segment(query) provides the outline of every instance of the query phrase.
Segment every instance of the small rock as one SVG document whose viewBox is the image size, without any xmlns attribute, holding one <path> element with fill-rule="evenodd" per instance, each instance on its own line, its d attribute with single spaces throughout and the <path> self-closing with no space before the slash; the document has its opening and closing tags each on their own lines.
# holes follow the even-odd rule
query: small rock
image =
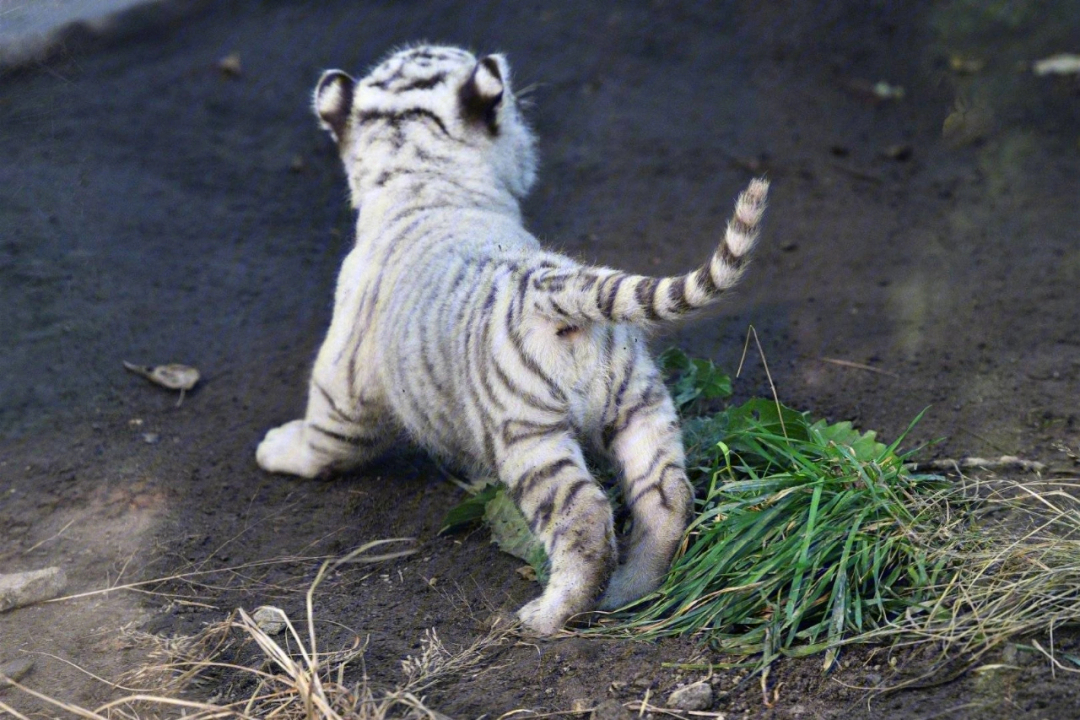
<svg viewBox="0 0 1080 720">
<path fill-rule="evenodd" d="M 898 145 L 892 145 L 885 149 L 884 154 L 887 158 L 900 162 L 905 162 L 913 156 L 913 149 L 911 145 L 902 144 Z"/>
<path fill-rule="evenodd" d="M 706 682 L 700 681 L 678 689 L 671 693 L 667 701 L 667 706 L 671 708 L 692 711 L 699 711 L 706 710 L 711 707 L 713 699 L 712 687 Z"/>
<path fill-rule="evenodd" d="M 1051 74 L 1065 75 L 1072 74 L 1080 74 L 1080 55 L 1062 53 L 1037 61 L 1033 65 L 1033 70 L 1036 75 L 1041 76 Z"/>
<path fill-rule="evenodd" d="M 620 703 L 614 700 L 606 700 L 595 707 L 592 712 L 591 720 L 630 720 L 635 716 Z"/>
<path fill-rule="evenodd" d="M 242 72 L 241 58 L 239 53 L 234 52 L 220 59 L 218 63 L 218 69 L 226 76 L 235 78 L 240 76 Z"/>
<path fill-rule="evenodd" d="M 60 567 L 50 567 L 40 570 L 10 574 L 0 575 L 0 612 L 54 598 L 60 594 L 66 585 L 66 576 Z"/>
<path fill-rule="evenodd" d="M 980 58 L 957 54 L 952 54 L 949 59 L 949 66 L 952 71 L 961 74 L 973 74 L 981 72 L 985 67 L 986 63 L 984 59 Z"/>
<path fill-rule="evenodd" d="M 570 707 L 570 711 L 573 713 L 579 713 L 583 714 L 592 712 L 594 703 L 590 700 L 586 698 L 578 698 L 573 700 Z"/>
<path fill-rule="evenodd" d="M 873 85 L 873 92 L 876 97 L 882 100 L 900 100 L 904 98 L 905 92 L 903 87 L 892 85 L 885 81 L 879 81 Z"/>
<path fill-rule="evenodd" d="M 274 607 L 264 606 L 257 609 L 252 616 L 258 627 L 269 635 L 276 635 L 282 632 L 286 628 L 285 615 L 281 609 Z"/>
<path fill-rule="evenodd" d="M 8 686 L 13 682 L 17 682 L 28 673 L 34 667 L 34 661 L 28 657 L 22 657 L 0 664 L 0 688 Z"/>
</svg>

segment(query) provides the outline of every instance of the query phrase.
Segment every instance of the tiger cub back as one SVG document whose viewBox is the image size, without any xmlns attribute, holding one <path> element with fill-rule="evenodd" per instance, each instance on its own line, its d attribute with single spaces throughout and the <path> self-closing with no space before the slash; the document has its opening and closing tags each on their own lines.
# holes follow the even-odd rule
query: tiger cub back
<svg viewBox="0 0 1080 720">
<path fill-rule="evenodd" d="M 596 607 L 615 609 L 658 587 L 681 540 L 693 506 L 676 412 L 646 345 L 644 328 L 685 316 L 713 302 L 737 281 L 757 235 L 769 185 L 757 179 L 741 194 L 718 247 L 701 267 L 681 277 L 655 278 L 587 265 L 543 249 L 522 226 L 519 203 L 536 179 L 535 138 L 519 112 L 507 62 L 500 54 L 479 58 L 453 47 L 418 46 L 395 52 L 359 81 L 338 70 L 325 72 L 314 93 L 315 114 L 339 146 L 357 219 L 355 246 L 344 261 L 337 284 L 333 317 L 311 375 L 306 416 L 268 432 L 256 453 L 264 470 L 311 477 L 356 467 L 381 454 L 400 434 L 476 474 L 499 477 L 548 551 L 551 577 L 542 595 L 518 610 L 523 623 L 538 634 L 554 633 L 572 616 Z M 588 443 L 612 458 L 633 524 L 620 560 L 607 496 L 586 468 L 581 443 Z"/>
</svg>

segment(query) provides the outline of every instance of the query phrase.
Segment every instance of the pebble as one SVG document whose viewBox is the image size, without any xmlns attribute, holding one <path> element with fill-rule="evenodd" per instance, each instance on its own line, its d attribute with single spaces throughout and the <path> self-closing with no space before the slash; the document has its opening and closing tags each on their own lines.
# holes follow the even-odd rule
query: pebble
<svg viewBox="0 0 1080 720">
<path fill-rule="evenodd" d="M 575 713 L 583 714 L 591 712 L 594 704 L 593 701 L 587 698 L 577 698 L 572 701 L 570 709 L 570 712 Z"/>
<path fill-rule="evenodd" d="M 0 612 L 54 598 L 60 595 L 66 585 L 66 575 L 60 567 L 50 567 L 45 569 L 18 573 L 0 575 Z"/>
<path fill-rule="evenodd" d="M 28 657 L 23 657 L 5 662 L 0 665 L 0 689 L 10 685 L 10 682 L 17 682 L 28 673 L 34 667 L 34 661 Z"/>
<path fill-rule="evenodd" d="M 667 707 L 690 711 L 700 711 L 710 709 L 713 699 L 712 687 L 706 682 L 700 681 L 674 690 L 667 700 Z"/>
<path fill-rule="evenodd" d="M 277 635 L 285 629 L 286 625 L 283 611 L 274 607 L 264 606 L 257 609 L 252 616 L 257 626 L 269 635 Z"/>
<path fill-rule="evenodd" d="M 595 707 L 591 715 L 591 720 L 631 720 L 635 716 L 617 700 L 606 700 Z"/>
<path fill-rule="evenodd" d="M 240 77 L 242 73 L 242 68 L 241 57 L 239 53 L 234 52 L 218 60 L 218 69 L 225 75 L 229 77 L 236 78 Z"/>
</svg>

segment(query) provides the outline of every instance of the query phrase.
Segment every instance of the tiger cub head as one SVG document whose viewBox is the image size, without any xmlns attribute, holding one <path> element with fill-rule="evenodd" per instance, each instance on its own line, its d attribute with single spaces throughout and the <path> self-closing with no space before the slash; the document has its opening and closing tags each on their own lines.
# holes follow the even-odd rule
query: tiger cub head
<svg viewBox="0 0 1080 720">
<path fill-rule="evenodd" d="M 536 178 L 535 137 L 521 115 L 511 86 L 509 65 L 503 55 L 493 54 L 478 58 L 468 52 L 454 47 L 418 46 L 392 53 L 359 82 L 340 70 L 325 71 L 314 91 L 314 109 L 321 125 L 338 144 L 348 175 L 355 206 L 365 192 L 387 184 L 396 177 L 419 169 L 446 173 L 460 178 L 464 173 L 505 187 L 517 200 L 525 196 Z"/>
</svg>

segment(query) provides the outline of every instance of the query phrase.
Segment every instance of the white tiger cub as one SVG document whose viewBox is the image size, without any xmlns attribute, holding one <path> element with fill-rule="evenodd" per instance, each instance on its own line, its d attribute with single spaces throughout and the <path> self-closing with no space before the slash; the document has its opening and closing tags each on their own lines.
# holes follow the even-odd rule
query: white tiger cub
<svg viewBox="0 0 1080 720">
<path fill-rule="evenodd" d="M 497 476 L 506 486 L 551 558 L 550 580 L 542 595 L 518 610 L 523 624 L 538 634 L 553 634 L 572 616 L 596 607 L 615 609 L 658 587 L 681 540 L 694 504 L 675 410 L 639 328 L 681 317 L 712 302 L 736 282 L 757 235 L 769 184 L 757 179 L 740 195 L 722 241 L 706 265 L 681 277 L 651 278 L 586 265 L 543 249 L 523 227 L 518 203 L 535 179 L 534 137 L 519 112 L 503 55 L 480 57 L 452 47 L 419 46 L 393 53 L 360 82 L 337 70 L 325 72 L 314 91 L 314 111 L 338 144 L 357 214 L 356 242 L 340 271 L 331 326 L 313 367 L 306 416 L 268 432 L 256 451 L 262 469 L 309 478 L 359 465 L 383 452 L 402 430 L 423 446 L 481 476 Z M 588 472 L 579 441 L 588 441 L 614 459 L 633 524 L 624 558 L 618 565 L 612 510 L 603 490 Z"/>
</svg>

